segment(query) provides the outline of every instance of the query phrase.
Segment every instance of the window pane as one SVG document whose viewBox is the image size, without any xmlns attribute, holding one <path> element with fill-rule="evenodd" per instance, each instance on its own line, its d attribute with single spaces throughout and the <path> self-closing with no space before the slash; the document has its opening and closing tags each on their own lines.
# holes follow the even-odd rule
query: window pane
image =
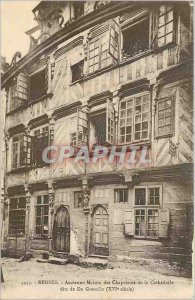
<svg viewBox="0 0 195 300">
<path fill-rule="evenodd" d="M 143 209 L 137 210 L 136 208 L 135 213 L 135 235 L 141 236 L 145 236 L 146 226 L 145 214 L 145 210 Z"/>
<path fill-rule="evenodd" d="M 146 203 L 146 192 L 145 188 L 138 188 L 140 189 L 135 189 L 135 205 L 145 205 Z"/>
</svg>

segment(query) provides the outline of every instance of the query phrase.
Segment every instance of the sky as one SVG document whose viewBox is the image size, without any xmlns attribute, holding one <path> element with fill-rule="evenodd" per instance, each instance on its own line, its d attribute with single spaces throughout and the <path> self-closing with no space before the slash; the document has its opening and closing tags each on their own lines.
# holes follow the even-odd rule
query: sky
<svg viewBox="0 0 195 300">
<path fill-rule="evenodd" d="M 1 55 L 5 57 L 7 62 L 10 63 L 15 52 L 20 51 L 23 56 L 28 52 L 30 41 L 29 37 L 24 32 L 32 28 L 37 25 L 37 21 L 33 20 L 34 16 L 31 10 L 41 1 L 34 1 L 28 0 L 24 1 L 14 0 L 1 0 L 1 11 L 0 20 L 1 36 L 0 40 L 1 50 Z"/>
</svg>

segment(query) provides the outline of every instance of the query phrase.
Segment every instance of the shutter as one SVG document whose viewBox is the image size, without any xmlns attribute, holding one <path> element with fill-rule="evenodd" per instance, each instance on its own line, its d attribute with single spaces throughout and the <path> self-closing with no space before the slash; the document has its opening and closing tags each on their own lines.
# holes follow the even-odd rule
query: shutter
<svg viewBox="0 0 195 300">
<path fill-rule="evenodd" d="M 53 125 L 50 129 L 49 134 L 49 145 L 52 145 L 53 144 L 54 136 L 54 127 Z"/>
<path fill-rule="evenodd" d="M 45 68 L 45 94 L 47 94 L 49 86 L 49 64 L 48 62 Z"/>
<path fill-rule="evenodd" d="M 18 99 L 19 97 L 22 102 L 26 102 L 28 97 L 28 76 L 26 74 L 22 73 L 20 73 L 17 78 L 17 93 Z"/>
<path fill-rule="evenodd" d="M 127 209 L 129 210 L 125 210 L 124 217 L 124 223 L 125 233 L 126 235 L 130 235 L 133 236 L 134 234 L 134 210 L 132 209 Z"/>
<path fill-rule="evenodd" d="M 114 59 L 118 61 L 119 57 L 119 26 L 113 18 L 111 21 L 110 19 L 109 34 L 109 53 Z"/>
<path fill-rule="evenodd" d="M 23 138 L 23 160 L 22 165 L 26 166 L 30 166 L 31 162 L 31 152 L 32 154 L 31 147 L 31 136 L 27 135 L 24 135 Z"/>
<path fill-rule="evenodd" d="M 159 10 L 158 6 L 155 5 L 153 9 L 152 20 L 152 33 L 151 40 L 150 49 L 153 49 L 157 47 L 158 45 L 158 21 L 159 23 L 158 16 Z"/>
<path fill-rule="evenodd" d="M 88 125 L 87 112 L 82 108 L 78 108 L 77 111 L 77 145 L 86 144 L 88 140 Z"/>
<path fill-rule="evenodd" d="M 159 212 L 159 238 L 167 238 L 168 236 L 168 231 L 170 220 L 170 214 L 168 209 L 161 209 Z"/>
<path fill-rule="evenodd" d="M 114 132 L 115 128 L 114 123 L 115 125 L 114 118 L 114 108 L 113 103 L 109 100 L 107 100 L 106 115 L 106 142 L 110 144 L 114 143 Z"/>
</svg>

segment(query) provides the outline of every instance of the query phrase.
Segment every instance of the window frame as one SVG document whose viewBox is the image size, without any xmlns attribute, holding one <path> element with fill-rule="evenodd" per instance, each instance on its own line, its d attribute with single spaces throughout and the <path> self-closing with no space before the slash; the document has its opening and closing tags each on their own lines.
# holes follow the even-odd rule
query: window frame
<svg viewBox="0 0 195 300">
<path fill-rule="evenodd" d="M 143 141 L 146 141 L 150 139 L 151 129 L 151 117 L 152 119 L 151 112 L 151 96 L 148 90 L 144 92 L 138 93 L 134 95 L 127 96 L 122 99 L 119 101 L 118 112 L 118 117 L 119 115 L 118 122 L 118 130 L 117 128 L 118 136 L 118 144 L 121 145 L 125 145 L 135 143 L 139 143 Z M 140 97 L 143 99 L 142 97 L 146 96 L 147 94 L 149 97 L 148 106 L 149 104 L 148 113 L 148 120 L 145 122 L 148 122 L 148 134 L 146 138 L 136 139 L 135 138 L 135 132 L 136 134 L 135 127 L 136 123 L 135 122 L 135 115 L 136 117 L 135 111 L 135 107 L 136 107 L 135 103 L 135 99 L 139 97 Z M 120 131 L 121 126 L 120 124 L 121 118 L 120 113 L 121 107 L 121 103 L 128 101 L 130 100 L 133 100 L 132 113 L 132 124 L 131 126 L 133 130 L 132 129 L 131 136 L 131 141 L 127 141 L 123 142 L 120 141 L 121 136 Z M 136 124 L 142 124 L 143 113 L 145 113 L 146 112 L 141 112 L 141 122 Z M 125 120 L 125 127 L 122 128 L 127 128 L 129 126 L 126 126 L 127 117 L 123 120 Z M 125 134 L 124 136 L 126 140 L 126 129 L 125 130 Z M 141 133 L 145 130 L 141 130 L 140 133 Z M 144 105 L 143 101 L 142 104 L 143 105 Z M 133 135 L 133 139 L 132 137 Z"/>
<path fill-rule="evenodd" d="M 120 188 L 115 188 L 114 191 L 114 204 L 122 204 L 120 203 L 127 204 L 129 201 L 129 190 L 128 188 L 120 187 L 122 188 L 118 187 Z M 117 201 L 117 200 L 120 196 L 121 195 L 117 193 L 120 191 L 123 191 L 123 201 Z M 125 197 L 126 197 L 127 197 L 126 201 L 124 201 Z M 126 196 L 125 195 L 125 193 L 127 193 Z"/>
<path fill-rule="evenodd" d="M 155 240 L 159 239 L 160 220 L 159 215 L 160 217 L 160 210 L 162 207 L 162 197 L 163 199 L 162 190 L 162 185 L 143 185 L 138 186 L 135 186 L 134 189 L 133 195 L 134 199 L 134 203 L 133 207 L 134 213 L 134 237 L 137 238 L 151 240 Z M 148 235 L 147 230 L 148 232 L 148 210 L 151 210 L 157 210 L 158 212 L 158 235 L 156 236 L 152 236 Z M 136 232 L 136 211 L 141 211 L 139 210 L 144 210 L 145 212 L 144 216 L 145 218 L 145 235 L 137 235 Z M 138 189 L 143 189 L 141 188 L 145 189 L 145 205 L 136 205 L 135 202 L 135 190 Z M 149 190 L 151 189 L 155 189 L 158 188 L 159 190 L 159 204 L 149 204 Z"/>
<path fill-rule="evenodd" d="M 88 49 L 89 47 L 88 54 L 88 74 L 92 74 L 101 70 L 105 69 L 109 67 L 113 64 L 113 57 L 110 55 L 109 50 L 109 40 L 110 42 L 109 30 L 102 34 L 95 37 L 90 40 L 89 39 Z M 99 68 L 94 70 L 94 62 L 91 66 L 90 63 L 90 46 L 93 42 L 95 44 L 96 41 L 98 43 L 98 47 L 96 48 L 95 48 L 95 45 L 93 49 L 94 49 L 98 49 L 98 55 L 94 56 L 93 57 L 94 60 L 94 57 L 98 57 L 98 64 L 97 62 L 98 67 Z M 103 46 L 102 40 L 106 35 L 106 34 L 108 35 L 108 39 L 107 44 L 108 42 L 108 48 L 106 51 L 102 51 L 102 44 Z M 102 54 L 104 52 L 108 53 L 107 54 L 106 58 L 104 59 L 105 61 L 110 59 L 110 64 L 109 62 L 106 66 L 102 67 Z M 93 71 L 90 71 L 90 67 L 93 66 Z M 91 50 L 93 51 L 95 50 Z"/>
<path fill-rule="evenodd" d="M 175 18 L 176 10 L 173 4 L 172 7 L 170 10 L 167 10 L 167 6 L 170 5 L 171 7 L 171 4 L 167 3 L 164 4 L 162 2 L 159 6 L 158 4 L 157 13 L 157 43 L 156 43 L 158 48 L 164 47 L 171 43 L 177 42 L 176 41 L 176 25 Z M 167 16 L 169 12 L 170 12 L 173 11 L 173 19 L 171 21 L 167 22 Z M 172 31 L 171 31 L 167 33 L 166 31 L 167 25 L 171 23 L 171 22 L 173 23 L 173 27 Z M 159 26 L 159 20 L 161 16 L 165 16 L 165 23 L 163 25 Z M 159 29 L 164 27 L 165 29 L 165 34 L 160 36 L 160 39 L 159 36 Z M 166 10 L 166 12 L 162 14 L 160 14 L 160 7 L 163 5 L 164 5 Z M 166 42 L 166 38 L 171 32 L 172 34 L 172 40 L 168 42 Z M 163 45 L 159 45 L 159 38 L 160 40 L 163 36 L 165 39 L 165 43 Z"/>
<path fill-rule="evenodd" d="M 48 85 L 47 77 L 48 67 L 46 64 L 45 66 L 38 70 L 37 70 L 34 72 L 30 74 L 29 75 L 29 85 L 28 94 L 28 98 L 30 102 L 35 102 L 39 99 L 47 95 Z M 31 77 L 35 76 L 40 73 L 43 72 L 44 70 L 44 78 L 45 90 L 43 94 L 41 95 L 42 96 L 36 97 L 32 99 L 31 94 Z"/>
<path fill-rule="evenodd" d="M 131 19 L 123 25 L 122 23 L 121 30 L 121 40 L 122 50 L 124 50 L 124 31 L 130 30 L 133 27 L 147 20 L 148 22 L 148 27 L 149 25 L 148 32 L 148 49 L 146 49 L 140 53 L 132 54 L 124 53 L 128 56 L 126 57 L 134 57 L 138 56 L 142 54 L 146 51 L 148 51 L 150 50 L 151 38 L 151 21 L 150 12 L 148 11 L 141 15 L 137 21 L 133 19 Z"/>
<path fill-rule="evenodd" d="M 22 197 L 14 197 L 10 199 L 9 212 L 9 216 L 8 231 L 8 235 L 14 237 L 24 237 L 26 232 L 26 197 L 24 196 L 20 196 Z M 11 224 L 11 213 L 14 212 L 18 212 L 20 211 L 24 212 L 24 216 L 21 216 L 24 218 L 23 222 L 23 226 L 24 232 L 21 234 L 17 233 L 13 234 L 11 231 L 11 226 L 12 228 L 13 224 Z M 19 208 L 19 200 L 21 199 L 25 199 L 25 208 Z M 17 200 L 16 208 L 11 208 L 11 201 L 14 201 Z M 15 222 L 16 224 L 16 220 L 14 220 Z M 13 223 L 13 220 L 12 221 Z"/>
<path fill-rule="evenodd" d="M 156 104 L 156 109 L 155 126 L 155 136 L 158 140 L 158 138 L 169 137 L 173 136 L 175 132 L 175 117 L 176 99 L 176 95 L 174 94 L 170 95 L 168 95 L 168 96 L 157 99 Z M 171 126 L 171 132 L 167 133 L 159 134 L 159 104 L 163 102 L 164 101 L 166 101 L 169 100 L 171 101 L 171 105 L 170 110 L 171 108 L 171 113 L 169 117 L 171 118 L 171 123 L 167 125 Z M 165 108 L 163 109 L 164 115 L 164 122 L 165 120 Z M 167 124 L 165 125 L 164 123 L 163 127 L 164 129 Z M 161 125 L 160 127 L 162 127 Z"/>
<path fill-rule="evenodd" d="M 35 215 L 35 236 L 41 238 L 48 238 L 49 236 L 49 194 L 46 193 L 37 195 L 36 196 Z M 44 221 L 44 217 L 47 216 L 48 223 L 47 225 L 48 229 L 48 233 L 46 234 L 43 233 Z M 39 216 L 41 220 L 40 225 L 37 225 L 37 208 L 40 207 L 41 213 L 41 215 Z M 48 207 L 48 215 L 45 215 L 44 212 L 44 207 Z M 41 227 L 40 228 L 41 233 L 39 235 L 36 231 L 37 227 Z M 44 197 L 47 196 L 48 198 L 48 202 L 46 203 L 44 203 Z M 41 197 L 41 204 L 37 204 L 38 198 L 39 197 Z"/>
<path fill-rule="evenodd" d="M 83 74 L 84 70 L 84 60 L 85 59 L 81 60 L 78 62 L 72 65 L 71 66 L 71 84 L 75 83 L 83 78 L 84 72 Z M 82 70 L 81 74 L 79 78 L 75 80 L 73 80 L 73 68 L 78 65 L 81 64 L 82 64 Z"/>
<path fill-rule="evenodd" d="M 47 146 L 51 145 L 50 144 L 50 128 L 49 124 L 44 124 L 44 125 L 37 127 L 32 130 L 32 164 L 35 166 L 42 166 L 46 164 L 42 161 L 38 161 L 40 162 L 36 161 L 35 163 L 34 156 L 34 146 L 36 145 L 35 140 L 36 142 L 36 138 L 37 140 L 39 135 L 40 136 L 45 133 L 46 132 L 42 132 L 43 129 L 47 127 L 48 127 L 47 136 L 48 141 Z M 40 133 L 37 135 L 35 135 L 36 130 L 37 131 L 40 130 Z M 46 137 L 43 135 L 42 138 Z M 40 139 L 41 141 L 41 138 Z"/>
</svg>

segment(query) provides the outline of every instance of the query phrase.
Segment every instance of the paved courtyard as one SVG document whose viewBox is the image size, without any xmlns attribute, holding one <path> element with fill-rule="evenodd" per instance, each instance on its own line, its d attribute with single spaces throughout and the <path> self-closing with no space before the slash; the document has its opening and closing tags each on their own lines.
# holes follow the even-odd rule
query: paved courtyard
<svg viewBox="0 0 195 300">
<path fill-rule="evenodd" d="M 122 263 L 117 265 L 112 268 L 103 269 L 93 268 L 86 268 L 70 264 L 64 265 L 54 265 L 46 263 L 38 263 L 35 258 L 25 262 L 18 262 L 18 259 L 6 258 L 2 258 L 1 262 L 5 281 L 2 285 L 1 292 L 1 299 L 71 299 L 122 299 L 155 299 L 159 298 L 163 299 L 168 297 L 170 299 L 192 299 L 192 280 L 188 278 L 178 277 L 160 274 L 152 271 L 141 265 L 131 265 Z"/>
</svg>

